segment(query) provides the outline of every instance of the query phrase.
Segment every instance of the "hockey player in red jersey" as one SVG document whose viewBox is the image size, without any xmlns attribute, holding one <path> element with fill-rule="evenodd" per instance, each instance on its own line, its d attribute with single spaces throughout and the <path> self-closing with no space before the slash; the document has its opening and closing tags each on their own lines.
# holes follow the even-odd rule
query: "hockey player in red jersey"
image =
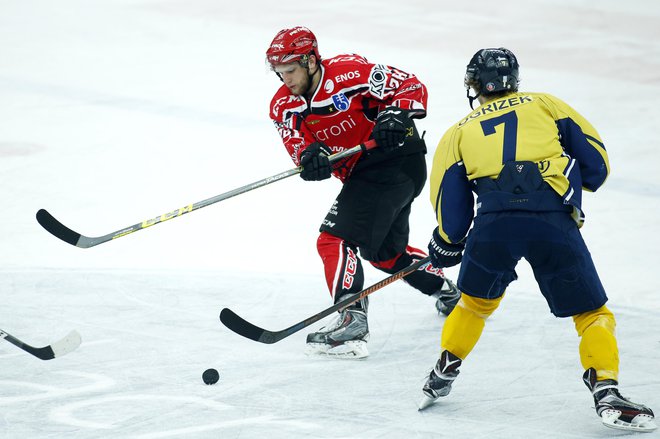
<svg viewBox="0 0 660 439">
<path fill-rule="evenodd" d="M 413 120 L 426 116 L 427 89 L 414 75 L 387 65 L 370 63 L 363 56 L 348 54 L 322 59 L 319 53 L 316 36 L 304 26 L 281 30 L 272 41 L 267 51 L 267 62 L 283 83 L 272 99 L 270 115 L 294 163 L 303 167 L 301 177 L 307 181 L 325 180 L 333 175 L 343 181 L 343 187 L 322 223 L 316 246 L 323 262 L 327 284 L 334 301 L 363 289 L 364 279 L 360 256 L 378 269 L 391 274 L 426 256 L 424 251 L 408 246 L 410 205 L 420 193 L 426 180 L 425 143 L 418 133 Z M 362 357 L 368 355 L 366 343 L 369 337 L 366 299 L 341 312 L 335 321 L 307 337 L 307 352 L 341 356 Z M 423 293 L 436 298 L 436 309 L 446 315 L 450 313 L 460 296 L 452 282 L 446 281 L 441 270 L 426 265 L 405 278 L 406 282 Z M 378 147 L 331 164 L 327 157 L 374 138 Z"/>
</svg>

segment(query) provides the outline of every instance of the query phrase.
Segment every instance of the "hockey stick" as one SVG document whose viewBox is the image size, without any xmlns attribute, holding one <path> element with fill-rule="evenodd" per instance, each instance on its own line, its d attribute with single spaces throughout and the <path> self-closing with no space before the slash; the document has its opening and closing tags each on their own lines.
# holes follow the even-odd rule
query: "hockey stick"
<svg viewBox="0 0 660 439">
<path fill-rule="evenodd" d="M 227 328 L 240 335 L 255 341 L 267 344 L 273 344 L 293 334 L 331 314 L 336 311 L 340 311 L 363 298 L 384 287 L 410 274 L 429 262 L 431 257 L 426 257 L 397 272 L 369 287 L 351 295 L 330 307 L 288 328 L 278 331 L 271 331 L 260 328 L 239 316 L 231 310 L 227 308 L 223 309 L 220 314 L 220 320 Z"/>
<path fill-rule="evenodd" d="M 62 339 L 44 347 L 34 347 L 29 345 L 0 329 L 0 339 L 4 339 L 8 341 L 23 350 L 33 355 L 42 360 L 48 360 L 65 355 L 75 350 L 81 343 L 81 338 L 78 332 L 73 330 L 66 336 Z"/>
<path fill-rule="evenodd" d="M 36 215 L 36 219 L 43 228 L 56 237 L 70 244 L 80 248 L 89 248 L 127 235 L 140 230 L 210 205 L 270 184 L 300 173 L 303 168 L 299 166 L 286 171 L 207 199 L 176 209 L 172 211 L 105 235 L 96 237 L 90 237 L 77 233 L 60 222 L 45 209 L 40 209 Z M 335 162 L 360 152 L 374 148 L 376 144 L 373 139 L 364 143 L 330 156 L 330 161 Z"/>
</svg>

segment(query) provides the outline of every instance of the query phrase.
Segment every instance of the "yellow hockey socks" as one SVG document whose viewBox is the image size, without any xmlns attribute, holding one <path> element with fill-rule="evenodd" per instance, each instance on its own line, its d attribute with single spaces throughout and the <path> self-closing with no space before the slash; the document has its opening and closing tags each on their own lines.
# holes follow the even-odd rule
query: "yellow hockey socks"
<svg viewBox="0 0 660 439">
<path fill-rule="evenodd" d="M 452 312 L 447 318 L 443 327 L 441 339 L 441 346 L 443 350 L 447 350 L 462 359 L 465 359 L 477 342 L 481 335 L 486 320 L 498 307 L 502 297 L 495 299 L 482 299 L 462 294 L 460 300 Z"/>
<path fill-rule="evenodd" d="M 573 316 L 577 332 L 581 339 L 579 347 L 579 351 L 582 365 L 584 369 L 595 368 L 598 380 L 610 379 L 618 380 L 619 362 L 617 342 L 615 335 L 615 327 L 616 325 L 614 316 L 605 305 L 600 308 Z"/>
</svg>

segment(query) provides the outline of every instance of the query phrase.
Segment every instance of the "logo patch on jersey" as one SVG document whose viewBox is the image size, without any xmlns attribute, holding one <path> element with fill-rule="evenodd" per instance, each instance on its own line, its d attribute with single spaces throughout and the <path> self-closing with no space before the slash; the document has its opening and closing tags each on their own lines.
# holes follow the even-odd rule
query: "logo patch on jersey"
<svg viewBox="0 0 660 439">
<path fill-rule="evenodd" d="M 347 113 L 347 118 L 339 121 L 339 123 L 316 131 L 314 133 L 315 138 L 319 141 L 326 141 L 333 137 L 336 138 L 350 131 L 357 126 L 356 122 L 350 115 L 350 113 Z"/>
<path fill-rule="evenodd" d="M 538 166 L 539 170 L 541 173 L 542 174 L 548 171 L 550 167 L 550 161 L 548 160 L 542 160 L 538 162 Z"/>
<path fill-rule="evenodd" d="M 372 94 L 379 98 L 383 98 L 385 90 L 385 84 L 387 79 L 386 68 L 383 64 L 377 64 L 372 68 L 369 79 L 370 90 Z"/>
<path fill-rule="evenodd" d="M 350 104 L 349 100 L 346 97 L 343 93 L 339 93 L 332 96 L 332 99 L 335 106 L 339 111 L 345 111 L 349 108 Z"/>
<path fill-rule="evenodd" d="M 490 82 L 486 84 L 486 87 L 487 91 L 491 91 L 494 90 L 495 86 L 492 82 Z"/>
<path fill-rule="evenodd" d="M 357 70 L 345 73 L 335 76 L 334 80 L 338 83 L 348 80 L 354 79 L 360 77 L 360 72 Z"/>
<path fill-rule="evenodd" d="M 330 93 L 332 92 L 334 88 L 334 84 L 332 80 L 330 79 L 328 79 L 324 84 L 323 88 L 326 93 Z"/>
</svg>

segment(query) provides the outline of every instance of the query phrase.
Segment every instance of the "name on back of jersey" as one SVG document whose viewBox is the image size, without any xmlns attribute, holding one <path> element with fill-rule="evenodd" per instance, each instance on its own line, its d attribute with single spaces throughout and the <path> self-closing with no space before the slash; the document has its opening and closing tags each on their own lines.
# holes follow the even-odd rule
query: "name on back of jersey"
<svg viewBox="0 0 660 439">
<path fill-rule="evenodd" d="M 522 96 L 517 96 L 490 102 L 480 107 L 474 112 L 459 122 L 458 127 L 462 126 L 470 121 L 491 113 L 505 109 L 515 107 L 522 104 L 528 103 L 533 101 L 532 96 L 520 95 Z"/>
</svg>

